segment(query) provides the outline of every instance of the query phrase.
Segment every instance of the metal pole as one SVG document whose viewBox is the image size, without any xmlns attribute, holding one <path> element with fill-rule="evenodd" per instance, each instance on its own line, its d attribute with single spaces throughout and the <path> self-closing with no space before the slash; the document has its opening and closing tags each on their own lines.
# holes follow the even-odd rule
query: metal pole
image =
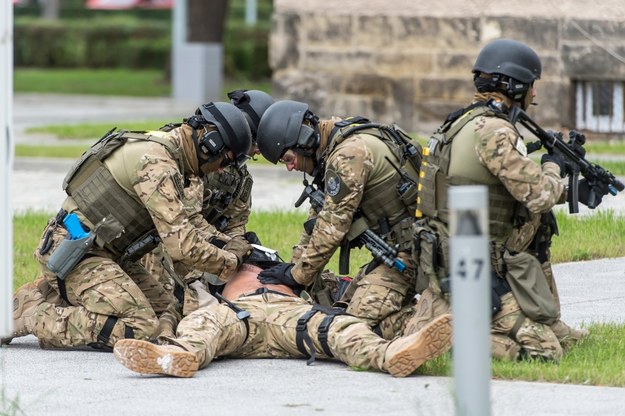
<svg viewBox="0 0 625 416">
<path fill-rule="evenodd" d="M 184 99 L 186 94 L 185 81 L 185 68 L 182 62 L 184 45 L 186 42 L 186 36 L 187 22 L 186 18 L 187 12 L 187 4 L 186 0 L 178 0 L 174 2 L 174 7 L 172 13 L 172 52 L 171 56 L 172 86 L 172 94 L 175 99 Z"/>
<path fill-rule="evenodd" d="M 490 416 L 490 386 L 491 370 L 490 347 L 490 309 L 491 297 L 488 216 L 488 195 L 487 188 L 483 186 L 464 186 L 449 188 L 450 224 L 451 301 L 453 316 L 453 368 L 456 397 L 456 416 Z"/>
<path fill-rule="evenodd" d="M 220 99 L 223 82 L 223 43 L 199 39 L 190 40 L 188 36 L 194 32 L 188 30 L 189 20 L 189 12 L 193 9 L 187 0 L 175 0 L 172 16 L 172 95 L 175 101 L 196 105 L 210 101 L 216 101 Z"/>
<path fill-rule="evenodd" d="M 9 1 L 5 1 L 0 4 L 0 138 L 0 194 L 0 259 L 3 259 L 0 263 L 0 336 L 8 336 L 12 331 L 12 307 L 13 257 L 12 244 L 13 238 L 11 200 L 11 175 L 13 167 L 14 144 L 12 139 L 13 63 L 13 4 Z"/>
<path fill-rule="evenodd" d="M 245 7 L 245 21 L 246 25 L 251 26 L 256 25 L 257 21 L 257 0 L 246 0 Z"/>
</svg>

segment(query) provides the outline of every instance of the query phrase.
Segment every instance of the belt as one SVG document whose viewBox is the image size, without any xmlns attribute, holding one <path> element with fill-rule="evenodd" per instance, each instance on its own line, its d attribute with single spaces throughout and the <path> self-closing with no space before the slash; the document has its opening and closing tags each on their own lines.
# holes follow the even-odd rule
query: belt
<svg viewBox="0 0 625 416">
<path fill-rule="evenodd" d="M 282 296 L 293 297 L 295 296 L 289 294 L 285 294 L 281 292 L 272 290 L 265 287 L 261 287 L 252 292 L 248 292 L 241 295 L 239 297 L 253 296 L 256 295 L 269 293 L 274 294 L 280 295 Z"/>
</svg>

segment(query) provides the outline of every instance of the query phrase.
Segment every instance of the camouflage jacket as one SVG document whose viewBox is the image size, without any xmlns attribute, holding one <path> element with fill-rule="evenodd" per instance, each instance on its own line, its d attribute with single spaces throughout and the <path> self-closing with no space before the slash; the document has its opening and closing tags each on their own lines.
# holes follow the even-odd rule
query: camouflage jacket
<svg viewBox="0 0 625 416">
<path fill-rule="evenodd" d="M 147 210 L 166 250 L 174 261 L 180 261 L 196 269 L 218 275 L 222 280 L 226 280 L 237 269 L 237 260 L 236 256 L 209 243 L 210 238 L 223 236 L 208 225 L 201 215 L 203 188 L 202 180 L 191 170 L 187 157 L 182 150 L 182 140 L 190 140 L 190 128 L 182 126 L 165 135 L 165 139 L 170 140 L 180 151 L 184 164 L 182 172 L 176 159 L 164 145 L 155 142 L 137 141 L 129 141 L 105 159 L 105 163 L 117 183 L 134 199 L 141 203 Z M 76 209 L 71 197 L 68 197 L 62 207 L 67 210 Z"/>
</svg>

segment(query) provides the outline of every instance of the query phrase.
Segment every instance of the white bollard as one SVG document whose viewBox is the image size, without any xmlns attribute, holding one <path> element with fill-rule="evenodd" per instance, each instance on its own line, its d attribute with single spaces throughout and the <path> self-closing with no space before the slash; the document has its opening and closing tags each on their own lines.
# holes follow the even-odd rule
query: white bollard
<svg viewBox="0 0 625 416">
<path fill-rule="evenodd" d="M 0 263 L 0 337 L 9 335 L 12 331 L 12 293 L 13 271 L 13 252 L 12 248 L 13 238 L 11 200 L 11 175 L 13 167 L 14 145 L 12 136 L 13 64 L 13 2 L 5 1 L 0 4 L 0 156 L 0 259 L 3 259 Z"/>
<path fill-rule="evenodd" d="M 453 367 L 456 401 L 456 416 L 487 416 L 491 415 L 490 398 L 491 359 L 490 353 L 491 289 L 488 218 L 488 194 L 486 186 L 460 186 L 450 188 L 448 195 L 450 212 L 449 230 L 450 235 L 451 302 L 453 317 Z"/>
</svg>

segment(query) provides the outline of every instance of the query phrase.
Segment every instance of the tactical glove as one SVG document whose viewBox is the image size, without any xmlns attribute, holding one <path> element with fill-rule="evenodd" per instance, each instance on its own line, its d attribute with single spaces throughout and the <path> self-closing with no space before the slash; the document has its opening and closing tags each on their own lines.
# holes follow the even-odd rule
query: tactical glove
<svg viewBox="0 0 625 416">
<path fill-rule="evenodd" d="M 553 151 L 554 152 L 543 154 L 541 161 L 541 165 L 545 163 L 550 162 L 557 164 L 560 168 L 560 175 L 563 179 L 567 173 L 567 164 L 563 156 L 559 152 Z"/>
<path fill-rule="evenodd" d="M 262 271 L 259 273 L 258 278 L 263 284 L 284 284 L 296 290 L 302 290 L 304 286 L 296 282 L 291 273 L 294 263 L 282 263 Z"/>
<path fill-rule="evenodd" d="M 244 263 L 251 254 L 253 250 L 253 248 L 247 241 L 242 238 L 236 237 L 238 238 L 233 238 L 229 241 L 223 246 L 223 250 L 227 251 L 233 254 L 237 257 L 238 265 Z"/>
<path fill-rule="evenodd" d="M 260 240 L 255 232 L 251 231 L 247 231 L 249 232 L 244 233 L 243 237 L 251 244 L 262 245 Z"/>
<path fill-rule="evenodd" d="M 587 206 L 588 208 L 593 209 L 597 207 L 602 201 L 602 197 L 608 194 L 609 190 L 607 186 L 603 186 L 599 185 L 591 186 L 585 178 L 582 178 L 578 183 L 578 201 Z M 569 200 L 572 194 L 569 191 Z"/>
</svg>

